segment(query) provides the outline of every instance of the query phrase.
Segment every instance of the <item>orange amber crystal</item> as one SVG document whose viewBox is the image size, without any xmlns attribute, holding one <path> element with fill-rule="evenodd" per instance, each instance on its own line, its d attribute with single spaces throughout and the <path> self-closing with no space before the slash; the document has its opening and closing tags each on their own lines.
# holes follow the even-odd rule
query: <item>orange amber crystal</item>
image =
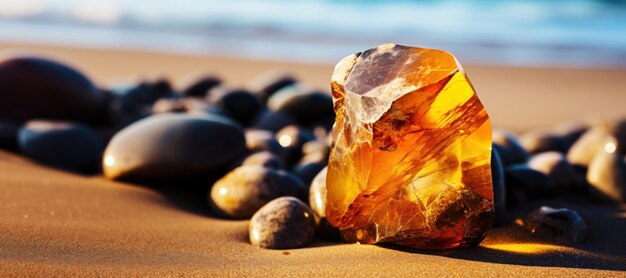
<svg viewBox="0 0 626 278">
<path fill-rule="evenodd" d="M 333 129 L 333 144 L 328 167 L 326 215 L 329 222 L 340 229 L 343 238 L 347 241 L 365 243 L 390 242 L 422 249 L 440 249 L 473 246 L 481 242 L 493 221 L 493 190 L 490 164 L 491 156 L 491 124 L 487 113 L 457 60 L 449 53 L 439 50 L 385 44 L 373 49 L 346 57 L 337 64 L 332 77 L 332 89 L 336 119 Z"/>
</svg>

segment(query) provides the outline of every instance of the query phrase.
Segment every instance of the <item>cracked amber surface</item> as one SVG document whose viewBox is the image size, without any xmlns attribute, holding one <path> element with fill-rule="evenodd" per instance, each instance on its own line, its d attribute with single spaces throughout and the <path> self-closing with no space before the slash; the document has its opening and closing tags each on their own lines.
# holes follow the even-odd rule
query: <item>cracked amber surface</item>
<svg viewBox="0 0 626 278">
<path fill-rule="evenodd" d="M 458 61 L 449 53 L 438 50 L 387 44 L 346 57 L 337 64 L 332 77 L 332 90 L 336 120 L 333 130 L 333 145 L 330 156 L 327 180 L 326 215 L 329 222 L 340 229 L 343 238 L 347 241 L 365 243 L 390 242 L 422 249 L 442 249 L 477 245 L 485 236 L 493 221 L 493 191 L 490 165 L 491 153 L 491 124 L 487 113 Z"/>
</svg>

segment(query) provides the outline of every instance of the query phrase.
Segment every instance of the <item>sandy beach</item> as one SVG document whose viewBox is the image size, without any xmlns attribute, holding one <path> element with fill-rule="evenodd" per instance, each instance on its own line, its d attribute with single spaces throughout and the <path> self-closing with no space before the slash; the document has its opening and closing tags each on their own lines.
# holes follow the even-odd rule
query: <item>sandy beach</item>
<svg viewBox="0 0 626 278">
<path fill-rule="evenodd" d="M 387 276 L 432 275 L 447 276 L 623 276 L 626 270 L 626 206 L 596 204 L 576 197 L 530 203 L 521 210 L 530 210 L 541 205 L 572 208 L 578 211 L 588 223 L 590 233 L 586 244 L 564 246 L 536 240 L 524 230 L 514 225 L 493 229 L 478 248 L 450 251 L 419 251 L 390 245 L 374 246 L 335 243 L 317 240 L 308 248 L 284 251 L 261 249 L 248 244 L 247 221 L 223 220 L 210 216 L 206 207 L 197 197 L 172 189 L 150 188 L 107 180 L 99 176 L 82 176 L 45 167 L 11 153 L 0 150 L 0 276 L 218 276 L 251 276 L 277 274 L 287 276 L 361 276 L 367 273 Z M 496 126 L 519 132 L 570 121 L 626 116 L 623 105 L 626 101 L 626 70 L 608 69 L 522 68 L 476 65 L 465 65 L 465 69 Z M 277 69 L 293 73 L 305 83 L 326 89 L 334 66 L 246 60 L 118 50 L 86 49 L 0 43 L 0 53 L 24 53 L 41 55 L 69 63 L 83 72 L 101 86 L 142 78 L 169 77 L 175 85 L 182 86 L 189 75 L 214 72 L 233 86 L 241 86 L 258 74 L 271 69 Z"/>
</svg>

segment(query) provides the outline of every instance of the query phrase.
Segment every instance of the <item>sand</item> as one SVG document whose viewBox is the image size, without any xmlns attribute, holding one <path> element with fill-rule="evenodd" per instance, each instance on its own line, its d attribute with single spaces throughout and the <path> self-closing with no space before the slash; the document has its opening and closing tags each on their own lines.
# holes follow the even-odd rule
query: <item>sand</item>
<svg viewBox="0 0 626 278">
<path fill-rule="evenodd" d="M 180 276 L 241 276 L 275 275 L 288 276 L 357 276 L 370 275 L 393 276 L 423 275 L 468 276 L 625 276 L 626 265 L 626 207 L 595 204 L 575 197 L 527 204 L 526 210 L 545 204 L 576 209 L 587 221 L 590 232 L 587 242 L 579 245 L 555 244 L 534 239 L 519 227 L 512 225 L 491 230 L 485 241 L 477 248 L 447 251 L 419 251 L 389 245 L 379 246 L 334 243 L 318 240 L 308 248 L 287 251 L 265 250 L 251 246 L 247 240 L 247 221 L 230 221 L 211 217 L 198 198 L 173 189 L 154 188 L 109 181 L 97 176 L 81 176 L 44 167 L 13 154 L 0 151 L 0 276 L 96 276 Z M 626 97 L 626 72 L 616 70 L 512 68 L 468 65 L 466 69 L 496 124 L 514 130 L 521 130 L 595 116 L 612 117 L 625 115 L 622 106 Z M 124 51 L 92 50 L 1 44 L 0 50 L 19 48 L 61 59 L 77 66 L 100 84 L 111 84 L 129 76 L 169 76 L 180 86 L 187 74 L 200 71 L 216 72 L 236 86 L 241 85 L 255 75 L 267 69 L 278 68 L 295 72 L 304 82 L 325 88 L 333 65 L 308 65 Z"/>
</svg>

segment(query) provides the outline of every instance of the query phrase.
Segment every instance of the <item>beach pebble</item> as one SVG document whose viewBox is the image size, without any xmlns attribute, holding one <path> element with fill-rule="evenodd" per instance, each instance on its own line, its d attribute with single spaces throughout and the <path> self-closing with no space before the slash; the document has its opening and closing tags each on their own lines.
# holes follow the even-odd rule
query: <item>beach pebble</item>
<svg viewBox="0 0 626 278">
<path fill-rule="evenodd" d="M 173 98 L 163 98 L 158 100 L 153 104 L 152 109 L 152 114 L 169 113 L 181 113 L 189 111 L 188 110 L 187 104 L 183 99 Z"/>
<path fill-rule="evenodd" d="M 280 145 L 275 137 L 274 133 L 266 130 L 258 129 L 247 129 L 245 132 L 246 145 L 246 149 L 250 152 L 254 152 L 267 151 L 271 152 L 279 156 L 284 162 L 284 157 L 286 150 Z"/>
<path fill-rule="evenodd" d="M 99 138 L 90 128 L 81 124 L 55 121 L 31 120 L 24 125 L 19 131 L 18 139 L 20 151 L 25 155 L 47 165 L 68 170 L 90 172 L 98 168 L 101 160 L 103 145 Z"/>
<path fill-rule="evenodd" d="M 261 152 L 257 152 L 250 155 L 245 158 L 241 164 L 242 165 L 251 166 L 255 165 L 256 166 L 260 166 L 273 169 L 282 169 L 283 167 L 281 160 L 277 155 L 271 152 L 267 151 L 263 151 Z"/>
<path fill-rule="evenodd" d="M 288 172 L 267 168 L 260 166 L 242 166 L 235 169 L 217 181 L 213 186 L 210 193 L 211 205 L 220 214 L 227 217 L 237 219 L 246 219 L 251 217 L 257 210 L 270 201 L 281 196 L 292 196 L 303 199 L 306 195 L 306 188 L 302 181 Z"/>
<path fill-rule="evenodd" d="M 310 184 L 313 179 L 320 171 L 326 167 L 327 163 L 317 162 L 308 162 L 306 163 L 300 164 L 295 166 L 293 172 L 296 176 L 302 180 L 305 184 Z"/>
<path fill-rule="evenodd" d="M 505 182 L 508 190 L 513 188 L 522 189 L 528 196 L 552 196 L 556 191 L 556 187 L 552 179 L 548 175 L 530 168 L 524 164 L 518 164 L 505 168 Z"/>
<path fill-rule="evenodd" d="M 338 228 L 334 227 L 328 223 L 325 213 L 326 193 L 326 187 L 327 169 L 325 166 L 315 177 L 311 183 L 309 191 L 309 203 L 315 215 L 316 225 L 316 236 L 320 238 L 332 241 L 340 241 L 341 239 L 340 233 Z"/>
<path fill-rule="evenodd" d="M 305 143 L 316 139 L 314 135 L 309 129 L 294 125 L 290 125 L 285 127 L 276 133 L 275 137 L 278 141 L 281 146 L 286 149 L 287 155 L 287 164 L 292 165 L 299 160 L 302 154 L 302 148 Z"/>
<path fill-rule="evenodd" d="M 556 151 L 552 151 L 548 152 L 544 152 L 533 156 L 528 162 L 528 167 L 551 177 L 552 179 L 559 188 L 572 188 L 580 186 L 583 182 L 583 177 L 575 168 L 575 167 L 568 162 L 564 154 Z"/>
<path fill-rule="evenodd" d="M 554 151 L 566 154 L 571 147 L 589 127 L 589 125 L 585 123 L 571 123 L 569 124 L 565 124 L 552 129 L 540 129 L 531 131 L 524 134 L 520 137 L 520 142 L 527 152 L 533 154 L 544 152 Z"/>
<path fill-rule="evenodd" d="M 504 224 L 506 220 L 506 193 L 505 178 L 504 169 L 501 160 L 497 151 L 494 147 L 492 150 L 491 163 L 492 178 L 494 198 L 495 219 L 494 226 L 500 226 Z"/>
<path fill-rule="evenodd" d="M 592 192 L 607 197 L 612 200 L 619 202 L 626 202 L 626 163 L 621 155 L 616 152 L 615 141 L 609 141 L 602 150 L 599 151 L 590 163 L 587 174 L 587 182 L 593 188 Z"/>
<path fill-rule="evenodd" d="M 261 102 L 265 104 L 270 97 L 275 93 L 281 89 L 285 87 L 290 86 L 297 83 L 297 80 L 292 76 L 283 72 L 277 71 L 269 71 L 262 74 L 251 80 L 247 87 L 247 89 L 256 94 Z"/>
<path fill-rule="evenodd" d="M 171 85 L 166 79 L 158 79 L 156 80 L 147 80 L 143 81 L 138 84 L 128 85 L 119 85 L 109 88 L 111 98 L 109 102 L 110 112 L 120 125 L 124 126 L 134 122 L 150 115 L 154 112 L 161 112 L 158 110 L 165 110 L 164 106 L 173 106 L 176 102 L 172 102 L 166 103 L 165 101 L 158 107 L 153 107 L 158 100 L 167 99 L 177 99 L 181 96 L 173 92 Z"/>
<path fill-rule="evenodd" d="M 222 83 L 221 79 L 215 76 L 203 76 L 199 78 L 196 78 L 191 82 L 181 91 L 183 96 L 202 97 L 207 96 L 208 92 L 212 89 L 218 86 Z"/>
<path fill-rule="evenodd" d="M 107 178 L 134 181 L 152 181 L 162 179 L 179 178 L 207 174 L 228 166 L 242 154 L 245 148 L 245 143 L 243 131 L 238 125 L 225 118 L 214 115 L 200 116 L 195 116 L 180 114 L 160 114 L 146 118 L 131 125 L 122 130 L 113 137 L 106 149 L 103 163 L 104 173 Z"/>
<path fill-rule="evenodd" d="M 105 122 L 105 97 L 100 90 L 95 87 L 88 78 L 79 72 L 65 65 L 46 59 L 31 57 L 20 57 L 0 61 L 0 119 L 16 123 L 22 123 L 28 120 L 41 118 L 96 123 Z"/>
<path fill-rule="evenodd" d="M 601 151 L 609 140 L 616 140 L 605 127 L 595 127 L 585 132 L 571 147 L 567 154 L 567 160 L 572 164 L 580 167 L 587 168 L 597 153 Z"/>
<path fill-rule="evenodd" d="M 581 216 L 576 211 L 565 208 L 554 208 L 543 206 L 538 209 L 530 213 L 522 222 L 522 226 L 536 236 L 541 238 L 553 240 L 553 239 L 564 240 L 574 243 L 583 243 L 587 236 L 587 227 L 585 222 Z"/>
<path fill-rule="evenodd" d="M 520 163 L 525 163 L 529 157 L 527 152 L 521 145 L 516 136 L 510 132 L 503 130 L 499 129 L 495 129 L 492 133 L 493 145 L 498 151 L 499 156 L 504 167 Z"/>
<path fill-rule="evenodd" d="M 7 122 L 0 120 L 0 149 L 11 150 L 17 150 L 17 143 L 18 131 L 19 129 L 17 125 L 13 123 Z"/>
<path fill-rule="evenodd" d="M 304 203 L 296 198 L 290 197 L 281 197 L 270 202 L 257 211 L 252 218 L 249 224 L 249 238 L 252 245 L 270 249 L 289 249 L 305 247 L 313 241 L 315 234 L 315 223 L 313 213 L 309 207 Z"/>
<path fill-rule="evenodd" d="M 233 89 L 222 87 L 220 87 L 213 90 L 212 91 L 209 99 L 212 104 L 219 108 L 232 118 L 247 127 L 254 119 L 257 114 L 261 110 L 262 106 L 257 97 L 248 91 L 241 89 Z"/>
<path fill-rule="evenodd" d="M 267 106 L 271 111 L 284 112 L 294 117 L 300 125 L 309 126 L 319 125 L 325 127 L 327 130 L 331 128 L 334 121 L 333 103 L 330 94 L 313 90 L 299 86 L 294 85 L 280 90 L 270 97 Z"/>
<path fill-rule="evenodd" d="M 261 110 L 255 117 L 252 124 L 252 127 L 259 129 L 267 130 L 273 132 L 277 132 L 281 129 L 287 126 L 297 124 L 297 120 L 288 114 L 283 112 L 278 112 L 267 110 Z"/>
</svg>

